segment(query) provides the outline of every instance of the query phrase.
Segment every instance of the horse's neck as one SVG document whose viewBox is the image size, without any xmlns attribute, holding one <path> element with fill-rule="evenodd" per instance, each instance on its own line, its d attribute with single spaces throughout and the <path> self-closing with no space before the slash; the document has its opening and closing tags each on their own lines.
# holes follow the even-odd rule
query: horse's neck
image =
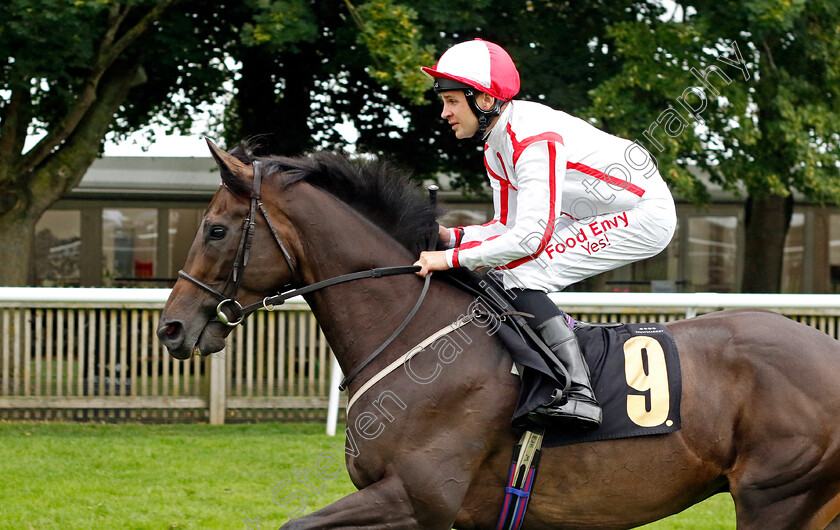
<svg viewBox="0 0 840 530">
<path fill-rule="evenodd" d="M 305 283 L 312 283 L 348 273 L 383 266 L 411 265 L 415 258 L 406 249 L 353 209 L 325 192 L 306 185 L 303 197 L 294 200 L 296 212 L 292 213 L 294 224 L 302 247 L 303 273 Z M 314 208 L 306 205 L 318 205 Z"/>
<path fill-rule="evenodd" d="M 310 294 L 306 297 L 316 317 L 345 373 L 384 341 L 415 302 L 422 288 L 422 282 L 416 275 L 408 274 L 383 278 L 358 280 L 332 286 Z M 313 209 L 301 207 L 301 201 L 296 201 L 299 214 L 293 220 L 302 246 L 304 276 L 308 284 L 345 274 L 379 267 L 411 265 L 414 259 L 408 251 L 349 207 L 321 191 L 309 189 L 311 204 L 320 204 L 316 215 Z"/>
</svg>

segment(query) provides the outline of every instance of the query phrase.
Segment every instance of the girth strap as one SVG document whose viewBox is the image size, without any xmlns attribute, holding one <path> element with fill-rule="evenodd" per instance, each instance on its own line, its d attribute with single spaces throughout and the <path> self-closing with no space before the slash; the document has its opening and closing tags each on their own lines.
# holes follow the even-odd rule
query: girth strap
<svg viewBox="0 0 840 530">
<path fill-rule="evenodd" d="M 532 488 L 535 481 L 540 458 L 541 447 L 544 431 L 540 430 L 528 430 L 523 433 L 519 444 L 514 448 L 512 462 L 504 501 L 497 525 L 495 530 L 518 530 L 523 523 Z"/>
</svg>

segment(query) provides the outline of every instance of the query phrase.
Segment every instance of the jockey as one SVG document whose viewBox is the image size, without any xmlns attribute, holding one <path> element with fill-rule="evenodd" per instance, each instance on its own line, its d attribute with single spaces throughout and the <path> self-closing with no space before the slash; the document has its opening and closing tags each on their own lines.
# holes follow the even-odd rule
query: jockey
<svg viewBox="0 0 840 530">
<path fill-rule="evenodd" d="M 493 192 L 495 215 L 487 224 L 440 229 L 440 239 L 449 250 L 422 252 L 416 264 L 423 268 L 418 274 L 455 267 L 492 268 L 517 310 L 535 315 L 530 324 L 551 349 L 557 359 L 546 359 L 550 366 L 561 362 L 570 376 L 568 392 L 555 392 L 552 400 L 537 408 L 528 418 L 543 425 L 571 424 L 590 429 L 600 425 L 602 414 L 591 387 L 589 371 L 574 334 L 563 314 L 547 296 L 585 278 L 658 254 L 670 242 L 677 223 L 673 198 L 649 153 L 637 143 L 605 133 L 585 121 L 539 103 L 512 99 L 520 90 L 519 73 L 507 52 L 496 44 L 478 39 L 457 44 L 446 51 L 435 66 L 421 69 L 434 80 L 434 89 L 443 102 L 442 118 L 447 121 L 458 139 L 473 138 L 484 143 L 484 163 Z"/>
</svg>

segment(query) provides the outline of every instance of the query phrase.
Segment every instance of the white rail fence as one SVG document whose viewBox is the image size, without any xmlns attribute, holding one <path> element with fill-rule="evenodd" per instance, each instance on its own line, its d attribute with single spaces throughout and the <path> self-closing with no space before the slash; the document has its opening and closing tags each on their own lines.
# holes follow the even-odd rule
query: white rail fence
<svg viewBox="0 0 840 530">
<path fill-rule="evenodd" d="M 225 350 L 206 360 L 181 361 L 171 358 L 154 333 L 169 289 L 104 289 L 0 288 L 0 417 L 164 421 L 209 420 L 213 422 L 292 418 L 303 419 L 323 418 L 329 392 L 331 356 L 327 343 L 305 301 L 289 301 L 277 312 L 260 311 L 230 334 Z"/>
<path fill-rule="evenodd" d="M 0 418 L 125 420 L 140 421 L 252 421 L 286 419 L 327 419 L 329 432 L 334 432 L 342 399 L 336 389 L 340 373 L 324 337 L 305 301 L 291 301 L 274 312 L 259 311 L 229 336 L 225 350 L 208 359 L 172 360 L 154 334 L 169 289 L 0 288 Z M 840 295 L 757 295 L 698 293 L 564 293 L 551 296 L 575 318 L 592 322 L 664 322 L 726 308 L 744 307 L 772 309 L 838 338 Z"/>
</svg>

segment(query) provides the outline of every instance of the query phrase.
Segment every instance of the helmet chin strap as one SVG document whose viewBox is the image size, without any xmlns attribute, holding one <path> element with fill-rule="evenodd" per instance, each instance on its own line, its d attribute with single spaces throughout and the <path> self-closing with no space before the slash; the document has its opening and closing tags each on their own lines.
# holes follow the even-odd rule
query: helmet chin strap
<svg viewBox="0 0 840 530">
<path fill-rule="evenodd" d="M 473 112 L 478 119 L 478 129 L 472 138 L 479 142 L 484 142 L 488 134 L 487 129 L 490 125 L 493 119 L 501 114 L 501 109 L 504 101 L 494 97 L 494 106 L 489 110 L 485 110 L 480 107 L 476 100 L 476 94 L 474 90 L 465 88 L 464 93 L 468 101 Z"/>
</svg>

